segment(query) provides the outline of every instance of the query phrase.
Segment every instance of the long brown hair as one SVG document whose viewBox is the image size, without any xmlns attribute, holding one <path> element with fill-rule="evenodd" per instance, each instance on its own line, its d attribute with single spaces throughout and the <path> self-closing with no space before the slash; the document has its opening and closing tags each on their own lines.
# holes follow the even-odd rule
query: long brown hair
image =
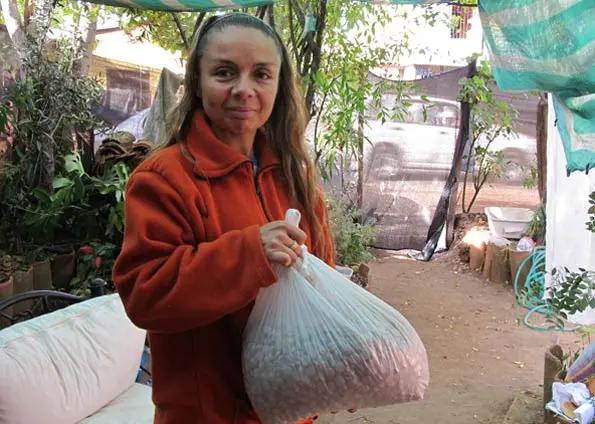
<svg viewBox="0 0 595 424">
<path fill-rule="evenodd" d="M 226 15 L 210 17 L 195 35 L 187 62 L 183 96 L 168 117 L 166 146 L 180 143 L 184 147 L 189 125 L 196 110 L 202 108 L 202 103 L 198 95 L 200 76 L 200 62 L 212 34 L 231 26 L 256 29 L 274 40 L 278 48 L 281 59 L 279 86 L 272 113 L 262 130 L 266 137 L 267 143 L 279 158 L 286 187 L 291 197 L 302 205 L 308 217 L 310 226 L 320 253 L 324 255 L 330 247 L 325 241 L 323 223 L 317 213 L 323 196 L 318 188 L 318 175 L 314 164 L 309 154 L 305 139 L 306 119 L 305 103 L 286 48 L 275 30 L 258 18 L 244 13 L 231 13 Z"/>
</svg>

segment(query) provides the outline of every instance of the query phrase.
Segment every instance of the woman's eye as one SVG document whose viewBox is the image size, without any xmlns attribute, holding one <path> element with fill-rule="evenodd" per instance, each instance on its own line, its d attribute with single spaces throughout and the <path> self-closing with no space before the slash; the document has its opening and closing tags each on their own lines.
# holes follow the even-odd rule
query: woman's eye
<svg viewBox="0 0 595 424">
<path fill-rule="evenodd" d="M 263 80 L 267 80 L 271 78 L 270 74 L 267 72 L 258 72 L 257 75 L 258 78 Z"/>
<path fill-rule="evenodd" d="M 232 72 L 228 69 L 220 69 L 215 72 L 215 75 L 218 77 L 224 78 L 228 78 L 232 76 Z"/>
</svg>

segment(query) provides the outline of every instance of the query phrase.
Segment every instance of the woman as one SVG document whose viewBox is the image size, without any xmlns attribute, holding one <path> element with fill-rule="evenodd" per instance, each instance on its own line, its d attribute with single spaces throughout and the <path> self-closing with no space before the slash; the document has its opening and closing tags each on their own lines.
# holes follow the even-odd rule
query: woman
<svg viewBox="0 0 595 424">
<path fill-rule="evenodd" d="M 286 50 L 278 36 L 270 27 L 252 16 L 235 13 L 208 20 L 196 36 L 187 64 L 184 94 L 170 121 L 171 136 L 167 146 L 144 161 L 131 177 L 126 194 L 126 225 L 123 247 L 114 269 L 114 280 L 131 320 L 138 326 L 148 330 L 152 353 L 153 395 L 157 424 L 255 424 L 260 422 L 252 408 L 244 387 L 241 367 L 242 333 L 259 289 L 275 283 L 277 278 L 270 265 L 292 266 L 300 254 L 299 245 L 305 242 L 309 250 L 328 263 L 333 265 L 333 249 L 322 196 L 317 186 L 315 169 L 309 158 L 304 140 L 305 119 L 302 103 Z M 282 222 L 287 208 L 298 208 L 303 214 L 301 229 L 293 228 Z"/>
</svg>

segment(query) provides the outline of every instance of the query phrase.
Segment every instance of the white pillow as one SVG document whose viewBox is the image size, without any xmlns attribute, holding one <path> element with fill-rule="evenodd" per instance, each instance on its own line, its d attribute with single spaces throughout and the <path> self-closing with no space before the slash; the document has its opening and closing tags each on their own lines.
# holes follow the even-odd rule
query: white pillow
<svg viewBox="0 0 595 424">
<path fill-rule="evenodd" d="M 155 408 L 151 396 L 152 394 L 151 387 L 140 384 L 135 384 L 109 404 L 97 412 L 92 416 L 81 421 L 79 424 L 153 424 Z"/>
<path fill-rule="evenodd" d="M 133 384 L 138 371 L 146 332 L 134 326 L 126 315 L 121 300 L 117 294 L 92 299 L 28 321 L 14 325 L 0 332 L 0 424 L 74 424 L 97 411 L 121 394 Z"/>
</svg>

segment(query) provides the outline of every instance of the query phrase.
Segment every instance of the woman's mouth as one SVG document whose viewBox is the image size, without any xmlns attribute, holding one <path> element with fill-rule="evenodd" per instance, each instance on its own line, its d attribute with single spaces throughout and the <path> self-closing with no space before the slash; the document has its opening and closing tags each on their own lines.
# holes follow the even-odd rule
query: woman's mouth
<svg viewBox="0 0 595 424">
<path fill-rule="evenodd" d="M 253 108 L 238 107 L 227 108 L 229 114 L 233 117 L 237 119 L 247 119 L 253 116 L 256 112 Z"/>
</svg>

